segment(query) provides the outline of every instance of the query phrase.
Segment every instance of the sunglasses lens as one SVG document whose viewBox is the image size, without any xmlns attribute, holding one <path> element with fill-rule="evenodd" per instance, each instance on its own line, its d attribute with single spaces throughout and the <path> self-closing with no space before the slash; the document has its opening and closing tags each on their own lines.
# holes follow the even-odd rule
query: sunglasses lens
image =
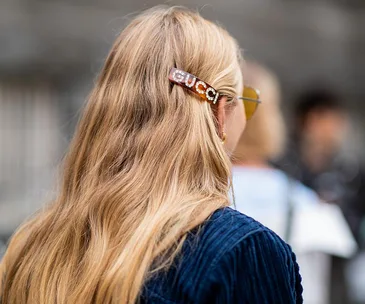
<svg viewBox="0 0 365 304">
<path fill-rule="evenodd" d="M 254 101 L 244 100 L 243 101 L 245 109 L 246 119 L 249 120 L 250 120 L 256 111 L 259 103 Z"/>
<path fill-rule="evenodd" d="M 243 96 L 243 102 L 245 107 L 246 119 L 248 120 L 252 118 L 258 107 L 259 103 L 259 96 L 256 90 L 251 87 L 244 87 Z"/>
</svg>

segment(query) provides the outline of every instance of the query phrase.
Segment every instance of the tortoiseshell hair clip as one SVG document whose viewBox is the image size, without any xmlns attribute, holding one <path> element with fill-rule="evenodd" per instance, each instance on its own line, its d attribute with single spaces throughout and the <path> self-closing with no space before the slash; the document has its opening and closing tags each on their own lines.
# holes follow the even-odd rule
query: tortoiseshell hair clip
<svg viewBox="0 0 365 304">
<path fill-rule="evenodd" d="M 170 69 L 169 79 L 170 81 L 187 89 L 193 92 L 198 95 L 204 100 L 208 102 L 212 102 L 213 104 L 217 103 L 219 97 L 219 93 L 211 86 L 197 77 L 189 73 L 182 70 L 175 68 Z"/>
<path fill-rule="evenodd" d="M 191 91 L 200 96 L 203 100 L 211 103 L 216 104 L 220 96 L 218 92 L 210 85 L 191 74 L 182 70 L 176 68 L 172 68 L 169 75 L 169 79 L 171 82 L 181 86 Z M 246 119 L 249 120 L 252 118 L 257 109 L 259 104 L 261 103 L 259 90 L 253 88 L 249 86 L 244 86 L 244 88 L 242 96 L 236 96 L 237 100 L 242 100 L 244 104 Z"/>
</svg>

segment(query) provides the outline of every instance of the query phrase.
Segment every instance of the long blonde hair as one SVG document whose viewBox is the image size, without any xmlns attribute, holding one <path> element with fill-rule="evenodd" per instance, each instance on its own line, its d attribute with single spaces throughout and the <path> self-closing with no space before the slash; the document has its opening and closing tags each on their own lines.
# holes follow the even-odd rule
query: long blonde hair
<svg viewBox="0 0 365 304">
<path fill-rule="evenodd" d="M 226 31 L 195 13 L 179 7 L 160 7 L 148 11 L 135 18 L 120 35 L 112 48 L 83 113 L 66 159 L 60 194 L 52 204 L 21 227 L 14 235 L 1 265 L 3 284 L 1 288 L 2 303 L 34 303 L 38 304 L 63 303 L 133 303 L 137 301 L 144 282 L 156 271 L 169 266 L 184 242 L 187 232 L 203 222 L 217 209 L 229 205 L 228 194 L 230 186 L 230 164 L 219 137 L 212 107 L 181 87 L 169 83 L 168 76 L 170 68 L 175 66 L 199 77 L 232 100 L 242 80 L 239 72 L 240 56 L 236 42 Z"/>
</svg>

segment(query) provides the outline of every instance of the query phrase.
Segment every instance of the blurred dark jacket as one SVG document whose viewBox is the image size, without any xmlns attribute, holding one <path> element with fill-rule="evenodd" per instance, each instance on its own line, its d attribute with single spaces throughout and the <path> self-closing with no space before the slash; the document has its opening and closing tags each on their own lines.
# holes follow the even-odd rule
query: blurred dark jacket
<svg viewBox="0 0 365 304">
<path fill-rule="evenodd" d="M 274 163 L 275 166 L 300 181 L 305 185 L 313 189 L 324 202 L 337 204 L 340 207 L 354 235 L 360 246 L 364 247 L 364 233 L 362 229 L 365 217 L 365 170 L 356 159 L 346 160 L 339 157 L 332 159 L 326 168 L 320 172 L 311 172 L 302 160 L 299 151 L 297 141 L 293 140 L 287 147 L 286 152 L 282 158 Z"/>
</svg>

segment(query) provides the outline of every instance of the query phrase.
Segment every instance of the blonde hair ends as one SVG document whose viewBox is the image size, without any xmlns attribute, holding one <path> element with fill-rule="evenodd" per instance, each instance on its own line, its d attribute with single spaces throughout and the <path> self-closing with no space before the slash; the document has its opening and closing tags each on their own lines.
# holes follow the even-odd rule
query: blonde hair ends
<svg viewBox="0 0 365 304">
<path fill-rule="evenodd" d="M 57 199 L 20 228 L 13 237 L 0 267 L 0 302 L 15 304 L 84 303 L 133 303 L 137 301 L 144 283 L 153 272 L 169 266 L 181 247 L 188 231 L 205 221 L 214 211 L 229 204 L 230 174 L 229 161 L 216 131 L 216 124 L 211 106 L 177 85 L 171 85 L 167 77 L 172 66 L 192 73 L 210 84 L 221 93 L 232 98 L 238 94 L 240 56 L 237 44 L 226 31 L 195 13 L 179 7 L 158 7 L 137 16 L 120 35 L 112 48 L 83 113 L 65 161 L 61 188 Z"/>
</svg>

